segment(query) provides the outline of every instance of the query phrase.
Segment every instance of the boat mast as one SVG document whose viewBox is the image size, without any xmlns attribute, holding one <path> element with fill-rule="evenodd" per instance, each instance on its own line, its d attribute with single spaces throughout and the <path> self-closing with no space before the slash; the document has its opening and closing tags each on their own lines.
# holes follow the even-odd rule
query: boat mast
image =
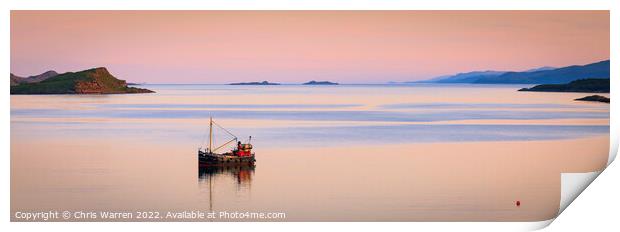
<svg viewBox="0 0 620 232">
<path fill-rule="evenodd" d="M 212 126 L 213 124 L 212 117 L 210 117 L 210 121 L 209 136 L 209 151 L 211 154 L 212 150 Z"/>
</svg>

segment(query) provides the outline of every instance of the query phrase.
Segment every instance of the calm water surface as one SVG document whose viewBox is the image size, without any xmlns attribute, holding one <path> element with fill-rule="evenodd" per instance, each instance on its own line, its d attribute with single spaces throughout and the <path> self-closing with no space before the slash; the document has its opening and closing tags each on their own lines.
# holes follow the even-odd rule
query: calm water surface
<svg viewBox="0 0 620 232">
<path fill-rule="evenodd" d="M 607 160 L 609 126 L 609 104 L 572 101 L 585 94 L 517 92 L 521 86 L 483 85 L 418 85 L 265 86 L 187 85 L 144 85 L 158 93 L 133 95 L 69 95 L 11 96 L 11 212 L 31 210 L 75 210 L 170 211 L 195 210 L 269 212 L 285 212 L 287 221 L 357 221 L 366 220 L 389 221 L 530 221 L 545 220 L 554 216 L 559 205 L 559 176 L 561 172 L 594 171 L 603 168 Z M 206 146 L 209 116 L 245 141 L 251 135 L 258 161 L 256 168 L 201 169 L 197 167 L 196 149 Z M 228 140 L 224 132 L 216 131 L 216 144 Z M 514 200 L 522 201 L 522 207 L 515 207 Z"/>
</svg>

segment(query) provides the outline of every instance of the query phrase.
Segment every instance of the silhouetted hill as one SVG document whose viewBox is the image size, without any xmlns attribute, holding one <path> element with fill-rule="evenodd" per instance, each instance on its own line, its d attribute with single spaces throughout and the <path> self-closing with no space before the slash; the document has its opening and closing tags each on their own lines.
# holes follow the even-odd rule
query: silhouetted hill
<svg viewBox="0 0 620 232">
<path fill-rule="evenodd" d="M 592 101 L 597 102 L 610 103 L 610 98 L 604 97 L 606 96 L 594 95 L 590 95 L 592 96 L 587 96 L 582 98 L 574 99 L 577 101 Z"/>
<path fill-rule="evenodd" d="M 505 73 L 504 71 L 472 71 L 474 72 L 460 73 L 453 75 L 449 75 L 437 77 L 429 80 L 413 82 L 405 82 L 408 83 L 464 83 L 472 83 L 478 80 L 483 78 L 497 76 L 501 75 Z"/>
<path fill-rule="evenodd" d="M 338 85 L 338 83 L 327 81 L 316 81 L 312 80 L 312 81 L 304 83 L 302 84 L 305 85 Z"/>
<path fill-rule="evenodd" d="M 281 85 L 278 83 L 274 83 L 266 81 L 261 81 L 263 82 L 248 82 L 232 83 L 228 85 Z"/>
<path fill-rule="evenodd" d="M 610 60 L 580 66 L 576 65 L 556 69 L 531 72 L 508 72 L 498 76 L 492 77 L 482 78 L 473 82 L 473 83 L 484 84 L 562 84 L 581 79 L 589 79 L 593 78 L 600 79 L 609 79 L 610 75 Z"/>
<path fill-rule="evenodd" d="M 567 84 L 544 84 L 535 86 L 531 88 L 523 88 L 518 91 L 527 91 L 550 92 L 582 92 L 605 93 L 610 93 L 610 79 L 582 79 L 580 80 L 573 81 Z"/>
<path fill-rule="evenodd" d="M 417 81 L 428 83 L 463 83 L 486 84 L 564 84 L 575 80 L 591 78 L 608 79 L 610 75 L 609 60 L 607 60 L 585 65 L 575 65 L 561 68 L 543 67 L 520 72 L 490 71 L 480 71 L 461 73 L 454 75 L 443 76 L 424 81 Z"/>
<path fill-rule="evenodd" d="M 558 68 L 548 66 L 545 66 L 541 67 L 527 70 L 524 72 L 529 72 L 544 71 L 557 69 Z"/>
</svg>

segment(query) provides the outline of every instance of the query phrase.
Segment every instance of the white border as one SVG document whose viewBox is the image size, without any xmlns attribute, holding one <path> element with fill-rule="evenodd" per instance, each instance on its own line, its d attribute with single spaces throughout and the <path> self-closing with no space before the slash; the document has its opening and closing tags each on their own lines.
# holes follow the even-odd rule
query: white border
<svg viewBox="0 0 620 232">
<path fill-rule="evenodd" d="M 49 0 L 6 0 L 0 1 L 2 12 L 0 17 L 2 24 L 2 49 L 0 73 L 9 73 L 10 48 L 9 37 L 9 9 L 33 9 L 58 10 L 62 9 L 83 10 L 125 9 L 146 10 L 160 9 L 165 10 L 231 9 L 246 10 L 276 9 L 285 10 L 319 10 L 323 9 L 346 10 L 403 10 L 407 9 L 430 10 L 590 10 L 611 10 L 611 70 L 612 94 L 618 91 L 618 63 L 616 59 L 619 41 L 618 30 L 619 14 L 615 13 L 619 7 L 611 0 L 444 0 L 422 1 L 321 0 L 268 0 L 258 1 L 240 0 L 236 1 L 148 0 L 119 1 Z M 204 229 L 213 230 L 228 230 L 231 226 L 236 229 L 251 231 L 258 229 L 281 230 L 320 230 L 328 228 L 340 230 L 344 229 L 381 230 L 408 230 L 413 228 L 427 230 L 451 230 L 478 229 L 495 231 L 499 229 L 534 229 L 546 225 L 551 221 L 532 223 L 520 223 L 516 222 L 502 223 L 355 223 L 249 223 L 218 223 L 214 224 L 200 223 L 36 223 L 7 223 L 10 217 L 9 203 L 10 173 L 9 149 L 10 107 L 9 84 L 2 83 L 4 90 L 2 97 L 3 110 L 2 119 L 3 130 L 0 138 L 3 144 L 4 171 L 2 181 L 5 190 L 1 193 L 4 210 L 0 211 L 0 218 L 3 222 L 2 227 L 7 227 L 11 230 L 57 230 L 82 231 L 86 230 L 107 231 L 121 227 L 131 229 L 174 230 Z M 610 147 L 610 162 L 616 155 L 618 143 L 618 125 L 615 120 L 611 120 L 610 131 L 613 146 Z M 619 115 L 618 101 L 613 101 L 611 105 L 611 115 Z M 575 218 L 575 220 L 560 220 L 568 223 L 577 223 L 584 218 Z M 606 183 L 610 187 L 614 186 L 616 191 L 615 183 Z M 617 222 L 612 224 L 616 230 L 618 227 Z M 589 212 L 596 215 L 597 212 Z"/>
<path fill-rule="evenodd" d="M 81 10 L 90 9 L 101 10 L 110 9 L 161 10 L 203 10 L 207 9 L 214 10 L 270 10 L 274 9 L 281 10 L 404 10 L 408 9 L 425 10 L 544 10 L 608 10 L 612 4 L 613 0 L 504 0 L 500 1 L 494 0 L 436 0 L 432 1 L 410 0 L 377 1 L 373 0 L 293 0 L 239 0 L 235 1 L 223 0 L 178 0 L 174 1 L 158 0 L 105 1 L 67 0 L 8 0 L 11 9 L 44 9 L 48 10 L 59 9 L 77 9 Z"/>
</svg>

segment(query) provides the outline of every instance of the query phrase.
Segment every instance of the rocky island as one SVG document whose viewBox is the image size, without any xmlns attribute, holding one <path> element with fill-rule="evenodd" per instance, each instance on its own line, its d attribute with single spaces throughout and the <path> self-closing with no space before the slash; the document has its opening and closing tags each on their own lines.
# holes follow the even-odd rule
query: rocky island
<svg viewBox="0 0 620 232">
<path fill-rule="evenodd" d="M 590 95 L 592 96 L 587 96 L 582 98 L 574 99 L 577 101 L 592 101 L 597 102 L 610 103 L 610 98 L 604 97 L 606 96 L 594 95 Z"/>
<path fill-rule="evenodd" d="M 266 81 L 261 81 L 263 82 L 247 82 L 233 83 L 228 84 L 230 85 L 280 85 L 280 83 L 274 83 Z"/>
<path fill-rule="evenodd" d="M 326 81 L 316 81 L 312 80 L 312 81 L 304 83 L 302 84 L 305 85 L 338 85 L 338 83 Z"/>
<path fill-rule="evenodd" d="M 32 82 L 23 82 L 14 84 L 14 75 L 11 75 L 11 94 L 113 94 L 136 93 L 153 93 L 154 91 L 141 88 L 129 87 L 125 80 L 120 80 L 109 73 L 107 69 L 102 67 L 76 72 L 69 72 L 52 76 L 40 81 Z"/>
<path fill-rule="evenodd" d="M 610 93 L 610 79 L 579 79 L 566 84 L 545 84 L 539 85 L 529 88 L 523 88 L 518 91 L 527 91 L 550 92 L 580 92 L 603 93 Z"/>
</svg>

